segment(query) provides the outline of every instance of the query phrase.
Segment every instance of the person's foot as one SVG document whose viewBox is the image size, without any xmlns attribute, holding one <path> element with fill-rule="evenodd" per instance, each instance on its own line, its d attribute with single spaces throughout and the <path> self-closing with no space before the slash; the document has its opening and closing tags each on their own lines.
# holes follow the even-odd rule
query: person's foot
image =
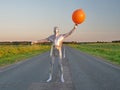
<svg viewBox="0 0 120 90">
<path fill-rule="evenodd" d="M 61 81 L 62 83 L 65 82 L 63 77 L 63 73 L 61 76 Z"/>
<path fill-rule="evenodd" d="M 52 76 L 50 75 L 48 80 L 46 81 L 49 82 L 52 80 Z"/>
</svg>

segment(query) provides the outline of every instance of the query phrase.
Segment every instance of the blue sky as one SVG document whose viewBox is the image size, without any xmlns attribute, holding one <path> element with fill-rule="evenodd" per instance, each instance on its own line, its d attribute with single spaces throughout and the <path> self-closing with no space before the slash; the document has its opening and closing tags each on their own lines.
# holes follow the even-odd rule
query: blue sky
<svg viewBox="0 0 120 90">
<path fill-rule="evenodd" d="M 85 22 L 79 25 L 77 30 L 69 37 L 65 40 L 70 41 L 79 41 L 83 42 L 88 41 L 105 41 L 120 40 L 120 0 L 0 0 L 0 41 L 25 41 L 27 40 L 32 41 L 42 39 L 47 37 L 52 34 L 53 34 L 53 27 L 57 25 L 60 29 L 60 33 L 64 33 L 68 32 L 73 28 L 74 24 L 71 18 L 73 11 L 77 9 L 82 8 L 86 14 L 86 18 Z"/>
</svg>

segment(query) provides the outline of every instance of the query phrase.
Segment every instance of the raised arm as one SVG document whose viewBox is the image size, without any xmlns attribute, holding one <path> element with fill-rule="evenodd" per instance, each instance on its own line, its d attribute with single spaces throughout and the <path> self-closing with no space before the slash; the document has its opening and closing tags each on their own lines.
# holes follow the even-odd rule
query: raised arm
<svg viewBox="0 0 120 90">
<path fill-rule="evenodd" d="M 68 37 L 70 35 L 76 30 L 78 25 L 76 23 L 73 28 L 70 32 L 63 34 L 64 38 Z"/>
</svg>

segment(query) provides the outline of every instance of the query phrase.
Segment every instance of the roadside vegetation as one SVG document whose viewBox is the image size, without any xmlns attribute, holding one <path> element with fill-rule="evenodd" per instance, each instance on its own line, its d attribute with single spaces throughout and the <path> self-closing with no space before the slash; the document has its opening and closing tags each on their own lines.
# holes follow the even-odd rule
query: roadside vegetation
<svg viewBox="0 0 120 90">
<path fill-rule="evenodd" d="M 0 45 L 0 67 L 3 66 L 10 64 L 15 63 L 21 60 L 25 60 L 25 59 L 39 54 L 47 51 L 50 49 L 50 45 Z"/>
<path fill-rule="evenodd" d="M 78 49 L 81 51 L 94 55 L 98 57 L 104 58 L 105 59 L 113 63 L 118 64 L 120 65 L 120 43 L 87 43 L 85 44 L 70 44 L 70 46 Z"/>
<path fill-rule="evenodd" d="M 3 66 L 15 63 L 19 61 L 24 60 L 26 59 L 42 53 L 47 51 L 50 50 L 50 46 L 49 44 L 47 45 L 39 44 L 41 45 L 0 45 L 0 67 Z M 77 43 L 75 44 L 69 44 L 70 46 L 75 48 L 81 51 L 91 54 L 95 56 L 100 57 L 112 62 L 112 63 L 119 64 L 120 66 L 120 43 L 81 43 L 77 44 Z"/>
</svg>

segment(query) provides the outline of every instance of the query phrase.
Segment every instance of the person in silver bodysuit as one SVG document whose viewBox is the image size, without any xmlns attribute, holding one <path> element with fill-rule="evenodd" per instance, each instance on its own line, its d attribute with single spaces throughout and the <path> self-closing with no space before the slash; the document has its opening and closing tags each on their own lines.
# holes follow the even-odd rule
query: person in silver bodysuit
<svg viewBox="0 0 120 90">
<path fill-rule="evenodd" d="M 57 55 L 58 58 L 59 56 L 59 62 L 58 60 L 59 64 L 60 72 L 61 77 L 60 78 L 61 82 L 64 82 L 63 72 L 62 59 L 63 55 L 62 57 L 63 53 L 62 55 L 62 44 L 64 39 L 73 33 L 76 29 L 78 25 L 76 23 L 73 28 L 70 32 L 63 34 L 59 34 L 59 28 L 58 27 L 54 27 L 54 34 L 43 40 L 46 40 L 52 42 L 51 48 L 50 55 L 52 59 L 50 65 L 51 65 L 50 68 L 49 78 L 48 78 L 47 82 L 50 82 L 52 79 L 53 73 L 53 69 L 54 61 Z"/>
</svg>

